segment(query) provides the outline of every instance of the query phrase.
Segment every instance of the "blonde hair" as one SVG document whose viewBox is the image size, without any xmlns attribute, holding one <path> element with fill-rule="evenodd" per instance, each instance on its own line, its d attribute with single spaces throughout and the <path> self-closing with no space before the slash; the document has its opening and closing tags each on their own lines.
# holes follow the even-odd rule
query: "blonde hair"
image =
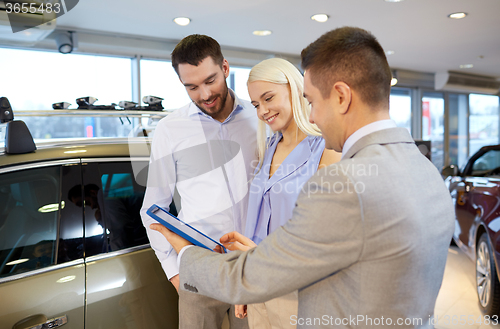
<svg viewBox="0 0 500 329">
<path fill-rule="evenodd" d="M 289 85 L 291 94 L 291 106 L 294 120 L 300 130 L 307 135 L 321 136 L 321 131 L 316 125 L 309 122 L 310 106 L 307 101 L 303 96 L 303 77 L 299 70 L 294 65 L 288 61 L 280 58 L 271 58 L 263 61 L 254 66 L 251 70 L 248 78 L 247 85 L 256 81 L 264 81 L 277 84 Z M 257 139 L 259 162 L 259 167 L 262 165 L 266 148 L 267 148 L 266 142 L 268 134 L 268 126 L 260 119 L 258 123 Z"/>
</svg>

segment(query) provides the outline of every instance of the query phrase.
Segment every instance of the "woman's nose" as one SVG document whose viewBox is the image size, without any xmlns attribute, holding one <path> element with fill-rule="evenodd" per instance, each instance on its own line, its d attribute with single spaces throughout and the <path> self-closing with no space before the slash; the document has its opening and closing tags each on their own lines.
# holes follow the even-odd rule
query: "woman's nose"
<svg viewBox="0 0 500 329">
<path fill-rule="evenodd" d="M 262 119 L 264 119 L 264 116 L 269 113 L 269 111 L 266 106 L 262 105 L 260 105 L 258 109 L 258 116 Z"/>
</svg>

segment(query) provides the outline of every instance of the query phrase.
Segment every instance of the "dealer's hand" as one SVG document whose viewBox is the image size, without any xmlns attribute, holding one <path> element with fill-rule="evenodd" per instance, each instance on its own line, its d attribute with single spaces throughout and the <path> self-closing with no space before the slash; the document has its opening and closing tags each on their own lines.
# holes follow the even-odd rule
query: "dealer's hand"
<svg viewBox="0 0 500 329">
<path fill-rule="evenodd" d="M 183 238 L 167 229 L 167 228 L 160 224 L 151 224 L 150 227 L 153 230 L 160 232 L 168 241 L 172 246 L 177 253 L 178 254 L 180 253 L 181 249 L 185 247 L 185 246 L 192 245 L 192 244 Z"/>
<path fill-rule="evenodd" d="M 223 235 L 220 239 L 220 242 L 228 249 L 233 251 L 234 250 L 238 250 L 245 251 L 253 248 L 257 246 L 252 240 L 239 233 L 235 231 Z"/>
<path fill-rule="evenodd" d="M 247 305 L 235 305 L 235 316 L 238 318 L 242 319 L 246 317 L 247 315 Z"/>
</svg>

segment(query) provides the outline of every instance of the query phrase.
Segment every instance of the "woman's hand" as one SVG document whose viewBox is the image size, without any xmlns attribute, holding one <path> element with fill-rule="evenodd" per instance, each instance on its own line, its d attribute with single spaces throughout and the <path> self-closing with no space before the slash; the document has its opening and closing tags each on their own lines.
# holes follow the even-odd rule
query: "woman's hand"
<svg viewBox="0 0 500 329">
<path fill-rule="evenodd" d="M 235 316 L 238 318 L 242 319 L 246 317 L 247 315 L 247 305 L 235 305 Z"/>
<path fill-rule="evenodd" d="M 232 251 L 237 250 L 246 251 L 253 248 L 257 246 L 253 241 L 239 233 L 235 231 L 223 235 L 220 239 L 220 243 L 224 245 L 225 248 Z"/>
</svg>

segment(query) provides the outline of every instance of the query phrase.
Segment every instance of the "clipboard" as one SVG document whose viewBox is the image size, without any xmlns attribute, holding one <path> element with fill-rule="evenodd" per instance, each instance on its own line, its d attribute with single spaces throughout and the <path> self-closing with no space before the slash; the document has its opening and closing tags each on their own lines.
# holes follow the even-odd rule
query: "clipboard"
<svg viewBox="0 0 500 329">
<path fill-rule="evenodd" d="M 171 214 L 163 208 L 155 204 L 153 204 L 147 211 L 146 213 L 155 220 L 166 227 L 168 229 L 195 245 L 212 251 L 217 245 L 221 247 L 224 252 L 227 253 L 226 248 L 221 244 L 178 218 Z"/>
</svg>

